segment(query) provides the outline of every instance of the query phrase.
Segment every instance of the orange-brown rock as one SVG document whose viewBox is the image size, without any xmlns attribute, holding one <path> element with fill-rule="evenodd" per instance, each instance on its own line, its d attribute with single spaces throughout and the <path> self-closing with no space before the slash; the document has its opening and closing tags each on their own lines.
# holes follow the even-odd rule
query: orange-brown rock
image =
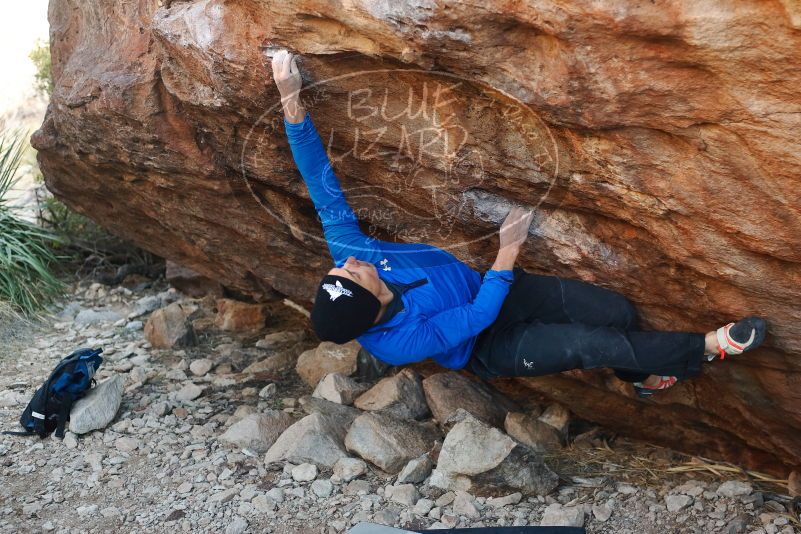
<svg viewBox="0 0 801 534">
<path fill-rule="evenodd" d="M 46 119 L 33 139 L 48 187 L 62 200 L 124 237 L 238 291 L 267 295 L 274 289 L 308 305 L 318 278 L 330 265 L 315 216 L 292 161 L 282 128 L 275 89 L 264 66 L 260 46 L 288 46 L 303 54 L 304 95 L 343 184 L 368 231 L 380 238 L 432 242 L 483 270 L 492 261 L 495 227 L 512 201 L 534 207 L 537 217 L 519 263 L 534 271 L 576 277 L 622 291 L 637 304 L 648 328 L 707 330 L 752 312 L 766 316 L 772 325 L 764 349 L 707 367 L 702 376 L 651 402 L 637 400 L 606 373 L 578 373 L 498 384 L 521 399 L 537 390 L 566 405 L 579 416 L 673 447 L 786 475 L 790 467 L 801 467 L 801 290 L 801 149 L 798 132 L 801 125 L 801 7 L 790 1 L 694 2 L 428 1 L 221 0 L 113 2 L 52 0 L 49 11 L 55 89 Z"/>
<path fill-rule="evenodd" d="M 264 328 L 267 318 L 267 309 L 265 305 L 247 303 L 231 299 L 222 298 L 217 300 L 216 304 L 217 312 L 215 319 L 215 323 L 218 328 L 222 330 L 242 332 L 257 331 Z"/>
</svg>

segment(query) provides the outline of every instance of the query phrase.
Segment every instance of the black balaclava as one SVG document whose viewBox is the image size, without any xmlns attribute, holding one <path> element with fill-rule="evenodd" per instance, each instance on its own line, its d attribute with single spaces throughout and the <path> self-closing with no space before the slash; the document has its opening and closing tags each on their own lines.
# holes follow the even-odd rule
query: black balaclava
<svg viewBox="0 0 801 534">
<path fill-rule="evenodd" d="M 354 339 L 369 329 L 373 325 L 381 306 L 379 299 L 356 282 L 344 277 L 333 275 L 326 275 L 322 280 L 317 293 L 311 315 L 312 324 L 315 332 L 321 341 L 331 341 L 338 344 L 342 344 Z"/>
</svg>

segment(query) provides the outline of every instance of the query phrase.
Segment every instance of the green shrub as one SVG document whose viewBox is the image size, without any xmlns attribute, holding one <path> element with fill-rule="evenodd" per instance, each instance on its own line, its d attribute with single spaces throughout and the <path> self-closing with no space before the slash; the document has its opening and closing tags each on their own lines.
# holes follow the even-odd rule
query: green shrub
<svg viewBox="0 0 801 534">
<path fill-rule="evenodd" d="M 51 59 L 49 42 L 37 40 L 34 49 L 30 52 L 29 57 L 36 67 L 35 82 L 35 88 L 42 94 L 49 96 L 52 94 L 53 86 L 53 82 L 51 68 Z"/>
<path fill-rule="evenodd" d="M 15 215 L 15 208 L 9 205 L 8 194 L 16 181 L 15 176 L 25 145 L 25 136 L 0 134 L 0 303 L 5 303 L 5 306 L 0 305 L 0 312 L 3 308 L 27 315 L 36 314 L 40 309 L 63 291 L 63 285 L 53 273 L 51 269 L 59 258 L 51 247 L 58 242 L 58 238 L 50 231 Z"/>
</svg>

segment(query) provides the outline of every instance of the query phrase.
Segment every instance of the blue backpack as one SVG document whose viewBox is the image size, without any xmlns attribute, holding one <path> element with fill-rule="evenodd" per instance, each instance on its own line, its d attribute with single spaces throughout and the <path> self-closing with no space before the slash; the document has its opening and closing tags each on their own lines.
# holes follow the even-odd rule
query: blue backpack
<svg viewBox="0 0 801 534">
<path fill-rule="evenodd" d="M 84 348 L 74 352 L 60 361 L 52 372 L 47 380 L 35 393 L 20 418 L 20 423 L 25 430 L 24 432 L 5 431 L 4 434 L 19 435 L 39 435 L 42 439 L 55 430 L 56 437 L 64 438 L 64 429 L 74 402 L 83 397 L 95 382 L 93 376 L 104 360 L 100 356 L 102 349 L 90 349 Z"/>
</svg>

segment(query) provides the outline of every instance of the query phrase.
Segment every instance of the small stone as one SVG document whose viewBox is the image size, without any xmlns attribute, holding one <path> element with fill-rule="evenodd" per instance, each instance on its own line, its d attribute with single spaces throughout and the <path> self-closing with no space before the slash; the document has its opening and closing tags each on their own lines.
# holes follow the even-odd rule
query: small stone
<svg viewBox="0 0 801 534">
<path fill-rule="evenodd" d="M 668 512 L 674 513 L 679 511 L 689 506 L 693 503 L 693 498 L 687 495 L 678 494 L 680 495 L 667 495 L 665 498 L 665 502 Z"/>
<path fill-rule="evenodd" d="M 753 491 L 753 487 L 749 483 L 733 480 L 731 481 L 726 481 L 719 486 L 716 492 L 720 496 L 729 498 L 747 495 L 751 494 Z"/>
<path fill-rule="evenodd" d="M 555 403 L 548 406 L 539 417 L 540 421 L 549 425 L 557 430 L 562 435 L 566 434 L 570 419 L 570 413 L 568 409 L 562 405 L 557 403 Z"/>
<path fill-rule="evenodd" d="M 343 482 L 349 482 L 367 472 L 367 464 L 363 460 L 356 458 L 341 458 L 333 465 L 333 473 L 335 480 Z"/>
<path fill-rule="evenodd" d="M 489 498 L 486 502 L 488 506 L 495 508 L 501 508 L 510 505 L 518 504 L 522 500 L 522 495 L 520 492 L 516 492 L 503 497 L 493 498 Z"/>
<path fill-rule="evenodd" d="M 349 405 L 353 403 L 354 399 L 368 389 L 368 386 L 359 383 L 351 378 L 340 373 L 330 373 L 320 380 L 311 396 L 323 399 L 340 404 Z"/>
<path fill-rule="evenodd" d="M 192 312 L 191 307 L 184 307 L 181 303 L 175 302 L 166 307 L 154 311 L 145 324 L 144 333 L 147 340 L 155 348 L 169 348 L 193 346 L 197 344 L 197 336 L 188 317 Z"/>
<path fill-rule="evenodd" d="M 454 514 L 467 517 L 473 519 L 479 518 L 480 514 L 475 504 L 473 496 L 466 492 L 462 491 L 455 491 L 455 497 L 452 508 Z"/>
<path fill-rule="evenodd" d="M 265 495 L 258 495 L 253 498 L 251 502 L 256 510 L 261 513 L 273 511 L 277 508 L 277 502 Z"/>
<path fill-rule="evenodd" d="M 63 443 L 67 448 L 72 449 L 77 448 L 78 442 L 75 434 L 69 431 L 65 433 Z"/>
<path fill-rule="evenodd" d="M 346 376 L 354 374 L 357 369 L 357 357 L 361 347 L 355 340 L 342 345 L 331 342 L 323 342 L 315 348 L 304 352 L 298 357 L 296 365 L 296 373 L 311 387 L 315 388 L 322 378 L 330 373 L 340 373 Z"/>
<path fill-rule="evenodd" d="M 425 479 L 431 472 L 433 465 L 432 461 L 427 454 L 425 454 L 417 458 L 410 460 L 397 476 L 397 483 L 419 483 L 424 481 Z"/>
<path fill-rule="evenodd" d="M 381 525 L 391 526 L 397 523 L 399 519 L 399 515 L 392 510 L 386 509 L 382 509 L 375 514 L 373 518 L 374 522 Z"/>
<path fill-rule="evenodd" d="M 420 419 L 428 415 L 429 411 L 424 392 L 420 375 L 411 369 L 405 368 L 393 376 L 383 378 L 371 388 L 355 400 L 354 405 L 361 410 L 370 411 L 379 411 L 398 416 L 399 418 Z"/>
<path fill-rule="evenodd" d="M 135 438 L 124 436 L 115 440 L 114 445 L 117 450 L 121 452 L 131 452 L 135 450 L 139 447 L 139 442 Z"/>
<path fill-rule="evenodd" d="M 228 525 L 225 529 L 224 534 L 243 534 L 246 530 L 248 526 L 248 522 L 240 516 L 235 516 L 233 520 Z"/>
<path fill-rule="evenodd" d="M 451 491 L 448 491 L 435 500 L 435 506 L 441 508 L 449 505 L 454 502 L 455 497 L 455 493 Z"/>
<path fill-rule="evenodd" d="M 601 522 L 605 522 L 611 517 L 612 511 L 608 505 L 604 504 L 594 504 L 592 507 L 592 511 L 594 516 L 597 520 Z"/>
<path fill-rule="evenodd" d="M 201 396 L 204 390 L 202 386 L 197 385 L 193 383 L 188 383 L 181 388 L 175 395 L 175 399 L 182 401 L 191 401 L 196 399 Z"/>
<path fill-rule="evenodd" d="M 584 512 L 583 507 L 571 506 L 563 506 L 557 502 L 547 507 L 540 522 L 540 526 L 555 526 L 578 527 L 583 527 L 584 523 Z"/>
<path fill-rule="evenodd" d="M 204 358 L 200 358 L 192 361 L 189 366 L 190 371 L 196 376 L 202 376 L 206 374 L 211 370 L 213 366 L 213 362 L 211 360 Z"/>
<path fill-rule="evenodd" d="M 266 496 L 277 503 L 282 503 L 285 497 L 283 489 L 275 487 L 267 491 Z"/>
<path fill-rule="evenodd" d="M 222 442 L 249 449 L 257 453 L 266 453 L 284 431 L 292 425 L 294 420 L 289 414 L 275 410 L 268 410 L 263 413 L 255 413 L 247 415 L 232 425 L 220 438 Z"/>
<path fill-rule="evenodd" d="M 416 515 L 425 516 L 430 512 L 434 506 L 434 502 L 430 499 L 426 498 L 420 498 L 414 506 L 413 511 Z"/>
<path fill-rule="evenodd" d="M 343 493 L 346 495 L 364 495 L 369 494 L 371 489 L 370 485 L 367 481 L 363 480 L 353 480 L 344 487 Z"/>
<path fill-rule="evenodd" d="M 177 488 L 177 492 L 182 494 L 189 493 L 193 488 L 193 484 L 189 482 L 184 482 Z"/>
<path fill-rule="evenodd" d="M 312 482 L 311 487 L 312 492 L 319 498 L 325 498 L 329 497 L 332 493 L 333 489 L 333 485 L 330 480 L 323 479 L 319 479 Z"/>
<path fill-rule="evenodd" d="M 268 399 L 274 397 L 277 392 L 277 385 L 274 383 L 270 383 L 263 387 L 259 392 L 258 396 L 263 399 Z"/>
<path fill-rule="evenodd" d="M 408 507 L 414 506 L 420 496 L 416 488 L 413 484 L 403 484 L 395 486 L 389 486 L 386 490 L 388 494 L 384 496 L 389 500 Z"/>
<path fill-rule="evenodd" d="M 313 480 L 317 477 L 318 469 L 316 465 L 307 463 L 303 463 L 292 468 L 291 473 L 292 478 L 296 481 L 301 482 L 305 482 Z"/>
</svg>

